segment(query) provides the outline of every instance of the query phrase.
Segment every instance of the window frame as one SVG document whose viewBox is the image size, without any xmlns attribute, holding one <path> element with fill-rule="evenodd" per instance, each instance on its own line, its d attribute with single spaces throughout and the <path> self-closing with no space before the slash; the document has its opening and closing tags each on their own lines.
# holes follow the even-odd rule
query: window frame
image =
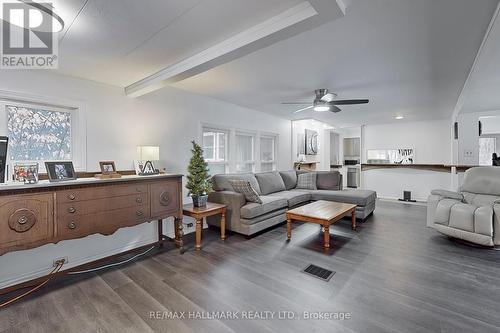
<svg viewBox="0 0 500 333">
<path fill-rule="evenodd" d="M 81 102 L 58 98 L 54 98 L 0 90 L 0 131 L 1 135 L 9 136 L 8 127 L 8 119 L 6 107 L 8 105 L 42 109 L 50 111 L 63 112 L 71 113 L 71 160 L 74 165 L 75 171 L 80 172 L 87 172 L 86 148 L 87 144 L 85 106 Z M 24 160 L 11 160 L 10 155 L 8 150 L 8 165 L 11 165 L 11 171 L 15 163 L 35 162 L 39 163 L 39 173 L 46 173 L 44 160 L 36 160 L 32 161 Z"/>
<path fill-rule="evenodd" d="M 237 164 L 252 164 L 252 172 L 261 172 L 262 167 L 261 160 L 261 154 L 260 150 L 261 142 L 260 143 L 261 137 L 274 139 L 274 150 L 273 171 L 277 170 L 278 165 L 279 147 L 279 134 L 270 132 L 264 132 L 248 130 L 226 126 L 209 123 L 199 122 L 199 139 L 202 144 L 203 142 L 203 135 L 205 131 L 223 132 L 227 134 L 226 160 L 223 164 L 225 165 L 225 174 L 237 173 Z M 253 146 L 252 148 L 253 160 L 245 161 L 236 161 L 237 152 L 236 141 L 236 135 L 253 136 Z M 211 162 L 207 161 L 208 165 L 219 163 L 217 162 Z"/>
<path fill-rule="evenodd" d="M 212 132 L 215 134 L 224 133 L 226 138 L 225 143 L 225 160 L 218 160 L 216 159 L 211 161 L 207 160 L 208 165 L 224 166 L 225 174 L 227 174 L 229 170 L 230 165 L 229 158 L 229 140 L 230 133 L 227 129 L 216 128 L 212 126 L 202 126 L 201 135 L 201 144 L 203 149 L 203 144 L 204 134 L 207 132 Z M 214 154 L 215 158 L 218 154 L 218 150 L 216 153 L 216 141 L 218 141 L 217 134 L 214 138 Z"/>
<path fill-rule="evenodd" d="M 278 135 L 272 134 L 262 134 L 259 138 L 259 159 L 260 171 L 263 172 L 263 168 L 262 167 L 264 164 L 267 165 L 271 164 L 272 166 L 271 171 L 265 171 L 267 172 L 276 171 L 277 169 L 277 161 L 278 139 Z M 265 140 L 272 140 L 273 142 L 272 148 L 273 150 L 272 155 L 273 153 L 273 159 L 270 161 L 266 161 L 262 160 L 262 142 L 263 138 Z"/>
<path fill-rule="evenodd" d="M 256 164 L 257 166 L 256 155 L 257 155 L 256 148 L 257 135 L 255 133 L 246 131 L 236 130 L 234 134 L 235 141 L 234 144 L 235 148 L 234 165 L 234 171 L 237 173 L 241 173 L 256 172 Z M 248 137 L 252 139 L 252 146 L 251 151 L 252 155 L 252 159 L 248 160 L 241 160 L 237 159 L 237 136 Z M 251 165 L 251 171 L 246 171 L 238 172 L 236 167 L 240 164 L 245 165 Z M 259 143 L 260 146 L 260 140 Z"/>
</svg>

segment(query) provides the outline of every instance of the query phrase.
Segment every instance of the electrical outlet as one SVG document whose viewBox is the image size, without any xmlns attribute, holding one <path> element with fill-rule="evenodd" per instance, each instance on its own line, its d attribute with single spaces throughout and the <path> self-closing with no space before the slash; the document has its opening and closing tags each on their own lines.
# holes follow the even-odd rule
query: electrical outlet
<svg viewBox="0 0 500 333">
<path fill-rule="evenodd" d="M 61 261 L 65 264 L 67 264 L 69 261 L 68 257 L 62 257 L 54 259 L 53 260 L 53 267 L 57 267 L 59 265 L 57 264 L 61 262 Z"/>
<path fill-rule="evenodd" d="M 474 154 L 473 150 L 464 150 L 464 157 L 473 157 L 474 155 Z"/>
</svg>

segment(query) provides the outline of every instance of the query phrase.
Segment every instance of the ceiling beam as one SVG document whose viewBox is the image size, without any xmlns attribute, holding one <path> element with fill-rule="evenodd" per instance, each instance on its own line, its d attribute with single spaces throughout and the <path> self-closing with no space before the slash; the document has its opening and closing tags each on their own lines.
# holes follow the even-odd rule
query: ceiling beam
<svg viewBox="0 0 500 333">
<path fill-rule="evenodd" d="M 203 51 L 184 60 L 163 69 L 143 79 L 125 87 L 125 94 L 130 97 L 138 97 L 162 88 L 171 83 L 177 82 L 201 73 L 261 49 L 337 18 L 342 17 L 345 13 L 345 4 L 340 0 L 334 2 L 327 0 L 311 0 L 311 2 L 305 1 L 267 20 L 214 45 Z"/>
</svg>

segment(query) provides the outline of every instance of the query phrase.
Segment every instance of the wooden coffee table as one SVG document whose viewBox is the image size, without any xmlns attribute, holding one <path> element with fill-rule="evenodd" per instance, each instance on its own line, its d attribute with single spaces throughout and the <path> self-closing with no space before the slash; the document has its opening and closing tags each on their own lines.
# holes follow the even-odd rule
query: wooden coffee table
<svg viewBox="0 0 500 333">
<path fill-rule="evenodd" d="M 323 227 L 324 239 L 324 248 L 330 248 L 330 236 L 329 229 L 330 225 L 350 214 L 351 216 L 352 229 L 356 231 L 356 205 L 326 201 L 316 201 L 316 202 L 287 211 L 286 215 L 287 217 L 287 236 L 288 242 L 291 238 L 292 222 L 295 221 L 307 222 L 319 224 Z"/>
</svg>

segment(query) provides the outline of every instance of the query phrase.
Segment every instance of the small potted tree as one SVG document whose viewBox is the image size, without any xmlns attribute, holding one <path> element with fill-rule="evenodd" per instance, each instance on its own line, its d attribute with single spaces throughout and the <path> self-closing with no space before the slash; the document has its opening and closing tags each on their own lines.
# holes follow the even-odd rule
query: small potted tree
<svg viewBox="0 0 500 333">
<path fill-rule="evenodd" d="M 212 184 L 210 178 L 207 162 L 203 159 L 203 151 L 200 145 L 199 145 L 194 141 L 192 141 L 193 148 L 192 149 L 192 157 L 189 164 L 188 169 L 187 182 L 186 186 L 193 201 L 193 205 L 196 207 L 205 207 L 208 199 L 208 195 L 212 190 Z"/>
</svg>

